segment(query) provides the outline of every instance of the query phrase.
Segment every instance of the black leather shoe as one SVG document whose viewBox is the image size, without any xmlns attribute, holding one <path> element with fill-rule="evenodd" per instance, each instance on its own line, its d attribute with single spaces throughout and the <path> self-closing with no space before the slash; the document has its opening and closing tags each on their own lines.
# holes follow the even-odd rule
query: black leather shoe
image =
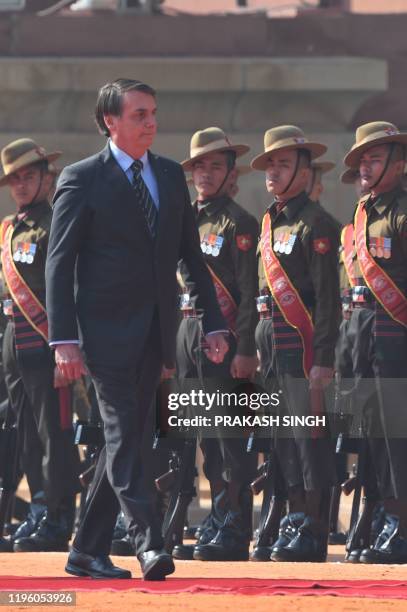
<svg viewBox="0 0 407 612">
<path fill-rule="evenodd" d="M 245 534 L 240 513 L 234 513 L 229 510 L 224 523 L 214 538 L 207 544 L 199 544 L 194 547 L 193 557 L 195 560 L 210 561 L 247 561 L 249 558 L 249 538 Z"/>
<path fill-rule="evenodd" d="M 278 554 L 280 550 L 284 548 L 296 537 L 299 528 L 303 523 L 305 519 L 305 514 L 301 512 L 289 513 L 280 521 L 279 536 L 275 543 L 272 545 L 270 558 L 273 560 L 273 554 Z"/>
<path fill-rule="evenodd" d="M 272 546 L 256 546 L 250 555 L 250 559 L 251 561 L 262 562 L 267 562 L 271 560 Z"/>
<path fill-rule="evenodd" d="M 97 556 L 95 557 L 72 549 L 69 555 L 65 570 L 68 573 L 76 576 L 83 577 L 88 576 L 97 579 L 127 579 L 131 578 L 131 571 L 114 566 L 108 556 Z"/>
<path fill-rule="evenodd" d="M 45 514 L 41 520 L 38 527 L 31 536 L 23 538 L 14 539 L 14 552 L 66 552 L 69 550 L 68 544 L 70 535 L 65 526 L 57 522 L 55 523 L 51 522 Z"/>
<path fill-rule="evenodd" d="M 347 563 L 358 563 L 360 562 L 360 558 L 362 551 L 362 550 L 358 548 L 350 551 L 346 553 L 344 561 Z"/>
<path fill-rule="evenodd" d="M 137 557 L 140 563 L 144 580 L 157 581 L 164 580 L 167 575 L 172 574 L 175 570 L 175 566 L 172 557 L 163 549 L 159 550 L 151 550 L 146 552 L 140 553 Z"/>
<path fill-rule="evenodd" d="M 363 550 L 360 556 L 360 562 L 368 564 L 407 564 L 407 540 L 399 534 L 399 519 L 397 516 L 386 514 L 384 527 L 375 542 L 372 548 Z"/>
<path fill-rule="evenodd" d="M 193 560 L 193 555 L 195 544 L 178 544 L 180 545 L 175 545 L 172 551 L 172 557 L 179 560 Z"/>
<path fill-rule="evenodd" d="M 38 527 L 41 520 L 45 514 L 47 509 L 45 504 L 41 503 L 31 502 L 29 507 L 29 511 L 27 517 L 25 521 L 21 523 L 12 536 L 13 541 L 21 539 L 30 537 L 35 531 Z"/>
<path fill-rule="evenodd" d="M 322 562 L 326 560 L 327 552 L 327 536 L 317 534 L 316 526 L 313 520 L 308 517 L 306 517 L 303 523 L 298 529 L 298 533 L 290 543 L 286 547 L 282 548 L 277 552 L 272 553 L 271 558 L 273 561 L 288 562 Z"/>
<path fill-rule="evenodd" d="M 110 552 L 111 555 L 122 556 L 134 556 L 135 552 L 135 548 L 131 538 L 127 533 L 123 538 L 119 539 L 114 539 L 112 542 Z"/>
</svg>

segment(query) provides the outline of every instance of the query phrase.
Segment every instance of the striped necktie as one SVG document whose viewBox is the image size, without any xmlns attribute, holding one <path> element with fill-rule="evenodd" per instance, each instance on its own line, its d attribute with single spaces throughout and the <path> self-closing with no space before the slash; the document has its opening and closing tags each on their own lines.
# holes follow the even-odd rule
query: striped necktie
<svg viewBox="0 0 407 612">
<path fill-rule="evenodd" d="M 143 168 L 143 162 L 140 160 L 135 160 L 131 166 L 131 169 L 133 173 L 133 178 L 132 185 L 137 195 L 147 223 L 148 227 L 153 238 L 155 237 L 158 212 L 154 202 L 148 189 L 141 175 L 141 172 Z"/>
</svg>

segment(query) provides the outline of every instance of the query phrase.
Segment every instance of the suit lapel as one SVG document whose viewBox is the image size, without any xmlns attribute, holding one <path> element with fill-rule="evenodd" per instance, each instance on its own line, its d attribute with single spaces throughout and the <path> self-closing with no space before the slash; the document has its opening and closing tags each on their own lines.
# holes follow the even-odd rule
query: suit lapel
<svg viewBox="0 0 407 612">
<path fill-rule="evenodd" d="M 118 210 L 125 214 L 125 218 L 129 220 L 129 225 L 132 229 L 132 223 L 130 220 L 134 220 L 136 224 L 150 240 L 152 239 L 145 217 L 140 205 L 137 201 L 132 187 L 127 177 L 112 155 L 108 143 L 105 148 L 101 153 L 101 160 L 104 166 L 104 170 L 102 176 L 108 188 L 113 194 L 115 199 L 118 203 Z"/>
</svg>

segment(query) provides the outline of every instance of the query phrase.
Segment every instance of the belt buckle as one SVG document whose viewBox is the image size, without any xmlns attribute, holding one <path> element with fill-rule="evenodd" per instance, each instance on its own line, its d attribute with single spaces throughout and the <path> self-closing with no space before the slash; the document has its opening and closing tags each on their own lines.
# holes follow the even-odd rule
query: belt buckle
<svg viewBox="0 0 407 612">
<path fill-rule="evenodd" d="M 4 315 L 9 317 L 12 316 L 13 312 L 13 300 L 11 299 L 5 299 L 2 304 L 3 310 Z"/>
<path fill-rule="evenodd" d="M 356 303 L 361 304 L 367 303 L 370 299 L 370 292 L 369 288 L 363 285 L 357 285 L 352 288 L 352 302 Z"/>
</svg>

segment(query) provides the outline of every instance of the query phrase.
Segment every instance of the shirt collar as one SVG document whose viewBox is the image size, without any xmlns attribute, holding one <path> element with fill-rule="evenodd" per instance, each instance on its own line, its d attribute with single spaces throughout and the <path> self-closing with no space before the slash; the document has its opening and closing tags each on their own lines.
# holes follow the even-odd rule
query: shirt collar
<svg viewBox="0 0 407 612">
<path fill-rule="evenodd" d="M 215 214 L 225 206 L 230 199 L 227 195 L 224 195 L 208 200 L 205 204 L 199 211 L 199 213 L 204 213 L 208 216 L 211 216 Z M 194 207 L 198 213 L 198 207 L 199 201 L 194 201 Z"/>
<path fill-rule="evenodd" d="M 306 203 L 308 199 L 308 197 L 304 191 L 287 201 L 286 205 L 284 207 L 279 214 L 284 214 L 288 220 L 292 220 Z M 275 213 L 276 201 L 275 199 L 270 206 L 269 209 L 272 214 Z"/>
<path fill-rule="evenodd" d="M 396 199 L 398 195 L 404 193 L 401 186 L 396 186 L 393 190 L 380 194 L 375 200 L 371 200 L 371 207 L 376 209 L 379 214 L 383 214 L 386 210 L 392 203 Z"/>
<path fill-rule="evenodd" d="M 134 159 L 129 155 L 121 149 L 109 138 L 109 146 L 112 154 L 116 161 L 125 173 L 129 170 L 134 161 Z M 142 157 L 138 158 L 143 164 L 143 171 L 145 171 L 149 164 L 148 151 L 146 151 Z"/>
<path fill-rule="evenodd" d="M 37 203 L 32 204 L 26 208 L 23 212 L 27 214 L 20 222 L 25 223 L 29 227 L 34 227 L 45 212 L 48 212 L 50 208 L 49 202 L 45 200 Z"/>
</svg>

